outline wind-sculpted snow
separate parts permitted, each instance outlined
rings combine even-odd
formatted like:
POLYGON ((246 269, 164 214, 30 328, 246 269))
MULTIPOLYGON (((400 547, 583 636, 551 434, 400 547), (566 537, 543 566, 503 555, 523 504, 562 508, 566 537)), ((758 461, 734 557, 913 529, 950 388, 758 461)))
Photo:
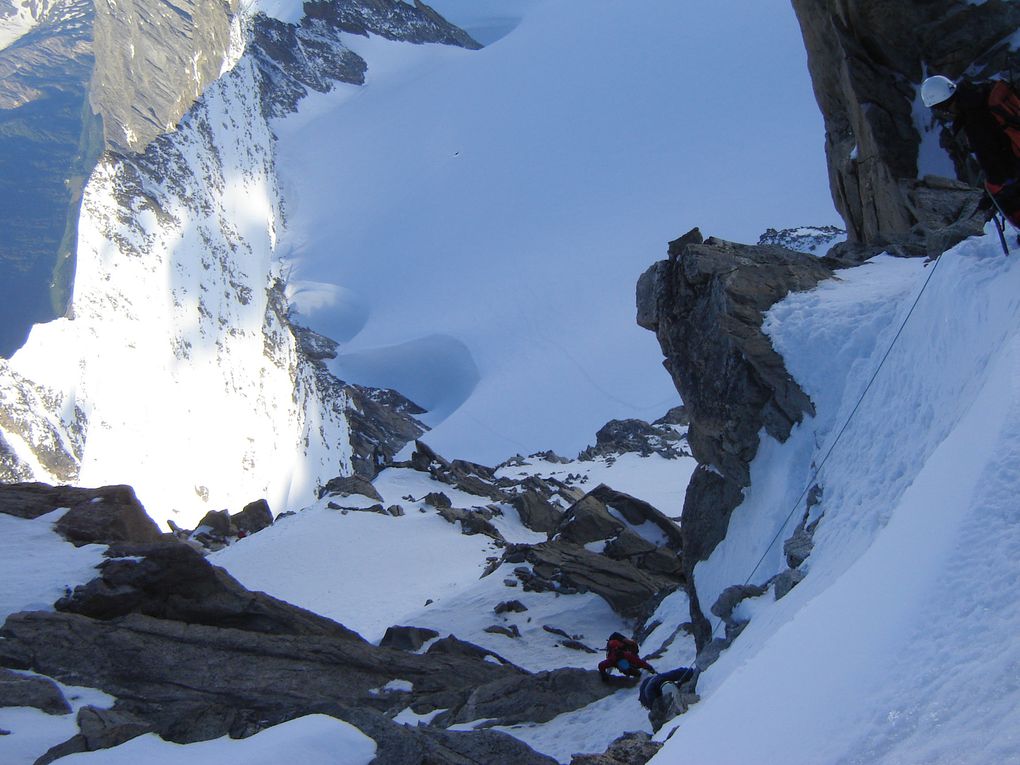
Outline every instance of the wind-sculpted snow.
POLYGON ((317 479, 351 471, 345 394, 320 390, 313 368, 303 360, 285 318, 287 308, 271 258, 281 219, 274 172, 271 135, 261 112, 255 68, 246 59, 214 87, 176 133, 158 140, 143 156, 130 160, 106 156, 94 173, 84 196, 72 319, 36 327, 28 345, 13 358, 11 367, 28 378, 61 389, 88 414, 87 437, 78 480, 84 484, 130 483, 156 518, 191 522, 211 506, 236 508, 263 495, 276 507, 312 496, 317 479))
POLYGON ((1020 270, 1014 257, 1004 258, 990 224, 984 237, 964 242, 934 263, 885 257, 841 274, 810 292, 792 295, 772 309, 765 326, 792 373, 816 403, 817 416, 798 425, 785 445, 764 437, 744 503, 733 512, 726 540, 694 571, 703 596, 748 579, 763 584, 784 567, 782 543, 803 519, 816 524, 811 554, 800 568, 807 576, 777 603, 771 593, 738 605, 735 615, 750 622, 733 645, 701 678, 702 704, 682 723, 655 762, 683 761, 887 764, 909 762, 983 763, 1016 761, 1020 695, 1013 681, 1020 658, 1015 635, 1020 626, 1013 583, 1020 574, 1016 511, 1020 390, 1017 385, 1020 270), (808 510, 796 501, 810 481, 821 486, 820 499, 808 510), (738 720, 753 719, 737 738, 723 734, 738 720), (868 384, 891 345, 891 351, 869 390, 868 384), (779 687, 786 689, 782 704, 774 704, 779 687))

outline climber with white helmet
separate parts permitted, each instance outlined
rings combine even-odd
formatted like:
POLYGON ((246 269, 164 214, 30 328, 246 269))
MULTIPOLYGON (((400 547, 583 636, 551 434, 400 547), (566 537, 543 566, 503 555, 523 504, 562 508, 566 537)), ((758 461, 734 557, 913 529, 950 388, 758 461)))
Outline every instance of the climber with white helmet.
POLYGON ((921 101, 938 115, 951 119, 953 135, 965 135, 969 150, 975 157, 984 175, 985 187, 998 208, 1016 227, 1020 227, 1020 98, 1009 84, 1003 81, 996 81, 980 84, 964 80, 954 81, 942 75, 934 75, 926 79, 921 86, 921 101))

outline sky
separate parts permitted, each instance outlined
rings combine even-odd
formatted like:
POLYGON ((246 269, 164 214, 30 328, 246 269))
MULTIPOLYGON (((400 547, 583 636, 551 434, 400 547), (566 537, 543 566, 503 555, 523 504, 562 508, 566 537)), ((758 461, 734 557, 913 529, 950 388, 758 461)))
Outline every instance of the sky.
POLYGON ((398 389, 430 410, 430 443, 446 454, 496 462, 512 454, 551 448, 575 454, 608 419, 632 417, 653 420, 679 401, 653 335, 635 325, 634 290, 639 274, 665 255, 667 243, 696 225, 706 234, 753 243, 766 228, 840 223, 829 198, 820 114, 814 102, 797 21, 787 3, 560 0, 472 3, 450 0, 435 5, 492 43, 480 52, 349 37, 347 41, 370 64, 365 87, 339 86, 331 95, 306 98, 299 114, 275 125, 288 224, 278 251, 288 263, 292 299, 309 325, 343 343, 334 369, 343 380, 398 389))

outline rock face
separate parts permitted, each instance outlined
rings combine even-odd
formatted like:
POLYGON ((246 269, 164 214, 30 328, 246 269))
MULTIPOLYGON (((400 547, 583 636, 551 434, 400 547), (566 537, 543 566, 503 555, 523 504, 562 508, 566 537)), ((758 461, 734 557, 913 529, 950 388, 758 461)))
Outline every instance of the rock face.
POLYGON ((238 3, 212 0, 178 0, 174 5, 148 0, 97 0, 93 36, 94 65, 89 92, 89 106, 102 120, 106 147, 120 153, 143 151, 153 139, 173 128, 201 95, 205 87, 232 65, 231 55, 239 52, 240 46, 234 41, 235 50, 231 51, 232 21, 238 3))
POLYGON ((613 742, 604 754, 577 754, 572 759, 570 765, 645 765, 662 748, 663 744, 652 740, 648 734, 643 732, 634 732, 625 734, 613 742))
POLYGON ((779 247, 737 245, 714 239, 704 240, 697 228, 669 245, 668 259, 655 264, 641 277, 637 289, 637 323, 655 332, 665 356, 664 364, 672 377, 691 419, 687 440, 699 465, 687 490, 681 525, 684 570, 691 600, 692 616, 699 645, 708 638, 708 625, 701 610, 692 576, 694 564, 707 558, 726 533, 730 513, 737 506, 750 479, 749 466, 758 449, 759 433, 763 430, 782 442, 805 414, 813 414, 813 404, 790 375, 761 328, 764 311, 791 291, 809 289, 833 273, 833 263, 779 247))
MULTIPOLYGON (((667 459, 673 459, 688 455, 686 448, 685 428, 671 422, 660 421, 652 424, 636 419, 627 420, 612 420, 596 433, 596 444, 581 452, 579 456, 580 460, 590 460, 600 457, 611 457, 626 453, 636 453, 646 457, 652 454, 657 454, 667 459)), ((677 412, 674 416, 685 420, 687 415, 677 412)))
POLYGON ((436 719, 443 724, 463 723, 481 719, 491 721, 487 725, 512 725, 525 722, 547 722, 563 712, 579 709, 614 692, 615 688, 602 682, 597 672, 571 668, 517 677, 510 677, 489 683, 475 690, 460 709, 453 713, 445 713, 436 719))
POLYGON ((1020 25, 1020 5, 1003 0, 974 3, 963 0, 792 0, 804 35, 815 94, 826 122, 825 146, 833 198, 846 223, 850 243, 878 247, 892 246, 905 254, 933 254, 973 232, 976 224, 970 221, 976 176, 960 147, 952 145, 943 133, 942 140, 950 149, 962 186, 924 178, 929 174, 946 175, 944 167, 926 165, 919 152, 923 133, 932 132, 928 139, 937 142, 941 129, 932 125, 930 113, 918 100, 919 85, 927 74, 940 73, 955 78, 965 73, 983 78, 1006 72, 1018 61, 1007 41, 1020 25), (955 236, 928 241, 936 231, 956 223, 955 236))
POLYGON ((68 508, 54 528, 68 541, 78 546, 86 544, 112 544, 126 542, 146 543, 160 540, 163 535, 141 505, 129 486, 112 486, 90 489, 65 486, 56 487, 38 483, 0 484, 0 512, 28 519, 37 518, 59 508, 68 508))
MULTIPOLYGON (((365 64, 340 38, 365 31, 418 41, 467 41, 429 9, 398 0, 342 1, 309 4, 309 15, 298 25, 256 16, 245 31, 231 17, 231 5, 194 0, 173 6, 134 0, 93 9, 86 3, 61 16, 74 31, 55 28, 50 14, 0 57, 19 76, 0 83, 0 111, 5 87, 13 100, 39 94, 40 105, 59 103, 48 81, 75 76, 66 111, 73 118, 63 139, 72 154, 89 159, 79 178, 61 163, 51 173, 62 195, 66 178, 80 199, 80 212, 46 190, 56 243, 63 237, 77 247, 57 282, 67 287, 74 271, 73 301, 58 300, 61 319, 35 329, 28 348, 0 370, 4 415, 0 417, 0 476, 10 481, 131 483, 155 518, 190 526, 209 510, 237 506, 254 496, 264 496, 275 508, 310 501, 323 481, 338 474, 372 475, 408 441, 426 430, 413 416, 421 410, 399 395, 343 384, 323 367, 329 343, 306 344, 292 326, 275 248, 284 222, 268 118, 289 112, 305 93, 363 79, 365 64), (164 470, 190 477, 165 493, 164 470), (57 56, 57 40, 76 57, 77 69, 57 56), (83 127, 86 101, 103 113, 83 127), (163 401, 159 408, 143 404, 144 390, 163 401), (131 380, 114 373, 112 369, 131 369, 131 380), (39 39, 36 58, 24 57, 39 39)), ((11 198, 0 199, 0 210, 20 220, 26 182, 5 170, 11 198)), ((45 292, 53 274, 53 244, 35 257, 45 292)), ((28 291, 18 286, 16 295, 0 294, 0 311, 14 304, 16 317, 29 315, 18 302, 28 291)), ((44 113, 45 129, 0 130, 0 135, 56 135, 44 113)), ((5 156, 28 157, 27 147, 1 149, 5 156)), ((28 119, 34 107, 21 105, 17 119, 28 119)), ((41 144, 37 154, 49 160, 57 155, 41 144)), ((0 220, 5 237, 17 227, 0 220)), ((1 292, 15 280, 0 279, 1 292)), ((34 166, 23 174, 41 178, 34 166)))
POLYGON ((16 372, 5 359, 0 359, 0 482, 28 482, 35 478, 45 478, 58 482, 70 482, 77 478, 84 450, 86 416, 81 407, 73 403, 65 409, 63 397, 59 391, 37 384, 16 372), (19 448, 30 450, 45 475, 40 477, 19 455, 19 448))
POLYGON ((91 34, 95 12, 91 0, 67 0, 63 2, 34 4, 34 28, 11 45, 0 50, 0 232, 0 356, 7 357, 23 343, 33 322, 48 321, 63 313, 68 299, 66 267, 57 273, 58 288, 63 281, 65 289, 50 293, 55 269, 73 254, 76 219, 83 186, 102 148, 102 125, 87 106, 88 81, 93 65, 91 34))
MULTIPOLYGON (((113 557, 102 566, 100 576, 58 603, 58 612, 26 612, 12 615, 0 631, 0 665, 31 670, 76 684, 99 688, 119 698, 111 712, 79 715, 80 734, 57 749, 63 754, 111 744, 150 729, 179 744, 227 735, 248 736, 265 727, 310 713, 330 713, 361 728, 380 743, 380 763, 553 762, 503 734, 403 729, 384 716, 410 706, 421 713, 447 708, 450 717, 464 718, 469 699, 476 698, 473 708, 486 715, 490 705, 501 704, 506 718, 530 719, 526 710, 508 706, 494 689, 519 680, 542 687, 555 681, 545 676, 531 676, 481 648, 461 643, 434 646, 426 656, 371 645, 343 626, 268 596, 248 591, 185 544, 168 543, 152 546, 124 546, 110 551, 113 557), (377 690, 394 680, 406 681, 411 690, 383 694, 377 690)), ((548 701, 562 711, 590 696, 581 692, 548 701)))
MULTIPOLYGON (((529 476, 519 481, 500 475, 493 468, 457 460, 449 462, 419 440, 410 461, 399 465, 428 473, 435 480, 474 495, 493 500, 483 507, 455 508, 447 495, 435 491, 421 500, 435 507, 439 515, 452 523, 459 523, 463 534, 485 534, 505 550, 500 557, 491 557, 486 576, 505 563, 513 564, 514 577, 506 580, 511 587, 520 583, 525 591, 554 592, 563 595, 591 592, 603 598, 615 610, 625 617, 639 619, 649 616, 663 597, 684 584, 683 541, 676 522, 648 503, 602 484, 587 493, 558 479, 529 476), (509 544, 492 521, 497 515, 516 511, 526 528, 547 534, 547 541, 536 544, 509 544)), ((519 464, 519 457, 509 464, 519 464)))
POLYGON ((10 670, 0 668, 0 707, 32 707, 52 715, 61 715, 70 713, 71 707, 56 684, 47 678, 21 675, 10 670))

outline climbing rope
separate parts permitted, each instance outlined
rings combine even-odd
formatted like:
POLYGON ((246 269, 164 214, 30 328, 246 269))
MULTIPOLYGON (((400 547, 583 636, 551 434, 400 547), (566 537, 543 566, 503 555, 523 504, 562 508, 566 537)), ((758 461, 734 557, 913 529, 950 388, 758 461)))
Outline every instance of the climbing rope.
MULTIPOLYGON (((941 260, 941 255, 936 260, 891 342, 848 417, 846 419, 822 460, 814 470, 805 487, 784 520, 779 529, 749 575, 744 581, 743 586, 748 585, 778 541, 803 500, 809 492, 846 431, 885 364, 931 280, 941 260)), ((718 629, 724 622, 721 617, 713 629, 708 642, 713 640, 718 629)))

